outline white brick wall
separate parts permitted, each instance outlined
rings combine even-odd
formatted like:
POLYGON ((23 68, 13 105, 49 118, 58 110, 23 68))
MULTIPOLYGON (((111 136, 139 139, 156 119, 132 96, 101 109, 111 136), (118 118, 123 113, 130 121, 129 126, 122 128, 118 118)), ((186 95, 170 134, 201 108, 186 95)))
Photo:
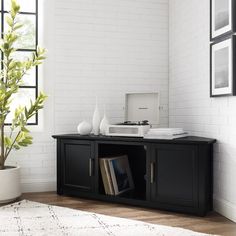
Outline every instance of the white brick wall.
POLYGON ((169 0, 170 17, 169 26, 170 43, 169 56, 169 68, 170 75, 169 79, 170 87, 169 91, 170 95, 169 107, 170 123, 170 127, 183 127, 193 135, 205 136, 215 138, 219 141, 215 144, 214 169, 214 187, 215 209, 235 221, 236 221, 236 190, 235 186, 236 182, 236 115, 236 97, 209 98, 209 1, 203 0, 169 0))
POLYGON ((164 126, 168 124, 168 7, 167 0, 98 0, 72 0, 66 1, 58 0, 56 6, 56 42, 55 46, 56 52, 55 115, 55 133, 71 132, 75 132, 77 124, 84 119, 91 121, 97 94, 101 111, 103 111, 103 105, 106 105, 108 116, 111 122, 119 122, 124 120, 124 94, 130 91, 135 92, 144 91, 160 91, 161 95, 161 104, 164 108, 161 112, 161 125, 164 126))
POLYGON ((34 145, 12 155, 8 163, 18 163, 22 168, 22 182, 24 191, 45 191, 55 189, 56 173, 55 168, 55 142, 51 139, 52 134, 76 132, 77 125, 84 119, 91 121, 95 103, 95 96, 98 95, 101 112, 103 111, 103 104, 106 104, 108 116, 112 122, 123 121, 124 92, 136 92, 157 91, 161 92, 161 126, 168 126, 168 0, 49 0, 41 0, 44 4, 43 9, 44 15, 43 32, 44 36, 43 41, 48 50, 48 58, 45 64, 44 73, 43 87, 49 96, 44 113, 44 123, 40 131, 34 133, 34 145))

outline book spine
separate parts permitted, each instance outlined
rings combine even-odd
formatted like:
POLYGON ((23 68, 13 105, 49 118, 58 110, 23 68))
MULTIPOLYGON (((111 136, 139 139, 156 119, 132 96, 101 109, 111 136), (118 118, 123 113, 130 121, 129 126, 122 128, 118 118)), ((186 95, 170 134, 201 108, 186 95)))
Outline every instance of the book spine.
POLYGON ((109 162, 106 158, 105 161, 105 170, 108 183, 108 187, 109 191, 108 191, 109 193, 107 194, 113 195, 115 194, 114 190, 114 186, 112 182, 113 182, 111 176, 110 168, 109 166, 109 162))
POLYGON ((117 184, 117 182, 113 166, 111 162, 111 160, 106 161, 108 162, 110 173, 112 183, 114 190, 114 195, 118 195, 119 194, 119 190, 117 184))
POLYGON ((107 178, 105 168, 105 161, 104 159, 100 159, 99 162, 101 173, 102 178, 105 191, 106 194, 109 194, 109 190, 107 178))

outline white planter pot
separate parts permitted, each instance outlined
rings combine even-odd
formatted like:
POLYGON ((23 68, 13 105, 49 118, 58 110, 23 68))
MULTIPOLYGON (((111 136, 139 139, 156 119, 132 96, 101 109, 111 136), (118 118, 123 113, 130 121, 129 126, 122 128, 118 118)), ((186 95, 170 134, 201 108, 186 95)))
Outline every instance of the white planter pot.
POLYGON ((20 167, 7 167, 6 169, 2 170, 0 170, 0 203, 7 203, 12 201, 21 196, 20 177, 20 167))

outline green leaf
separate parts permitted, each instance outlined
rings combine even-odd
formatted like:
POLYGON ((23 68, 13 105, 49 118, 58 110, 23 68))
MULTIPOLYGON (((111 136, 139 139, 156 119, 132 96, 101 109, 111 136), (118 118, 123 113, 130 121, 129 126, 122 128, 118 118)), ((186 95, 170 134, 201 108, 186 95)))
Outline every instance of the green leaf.
POLYGON ((12 27, 14 23, 13 19, 8 16, 6 18, 7 24, 11 27, 12 27))
POLYGON ((20 148, 20 146, 16 144, 12 147, 14 147, 14 149, 19 150, 20 148))
POLYGON ((16 25, 15 23, 14 30, 17 30, 23 27, 23 25, 18 23, 16 25))
POLYGON ((6 146, 9 147, 12 145, 13 140, 12 139, 8 137, 4 137, 4 141, 6 146))
POLYGON ((22 127, 21 130, 23 132, 29 133, 30 132, 26 127, 22 127))

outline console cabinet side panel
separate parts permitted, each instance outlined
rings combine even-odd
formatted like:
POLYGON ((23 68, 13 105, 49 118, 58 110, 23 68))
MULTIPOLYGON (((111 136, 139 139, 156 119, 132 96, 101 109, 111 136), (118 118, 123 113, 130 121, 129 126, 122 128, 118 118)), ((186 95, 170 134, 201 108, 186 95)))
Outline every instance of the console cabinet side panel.
POLYGON ((62 174, 61 163, 62 165, 61 156, 61 139, 57 139, 57 193, 58 195, 62 195, 63 193, 62 184, 61 180, 62 178, 62 174))
POLYGON ((147 201, 151 201, 151 184, 152 186, 151 180, 152 182, 151 178, 152 178, 151 174, 152 170, 151 171, 152 166, 151 166, 153 158, 152 159, 153 152, 153 148, 151 144, 146 144, 147 149, 146 160, 146 197, 147 201))
POLYGON ((199 188, 198 192, 199 196, 199 210, 203 213, 201 214, 206 214, 208 210, 212 210, 213 206, 213 155, 213 145, 200 145, 199 148, 199 188))

